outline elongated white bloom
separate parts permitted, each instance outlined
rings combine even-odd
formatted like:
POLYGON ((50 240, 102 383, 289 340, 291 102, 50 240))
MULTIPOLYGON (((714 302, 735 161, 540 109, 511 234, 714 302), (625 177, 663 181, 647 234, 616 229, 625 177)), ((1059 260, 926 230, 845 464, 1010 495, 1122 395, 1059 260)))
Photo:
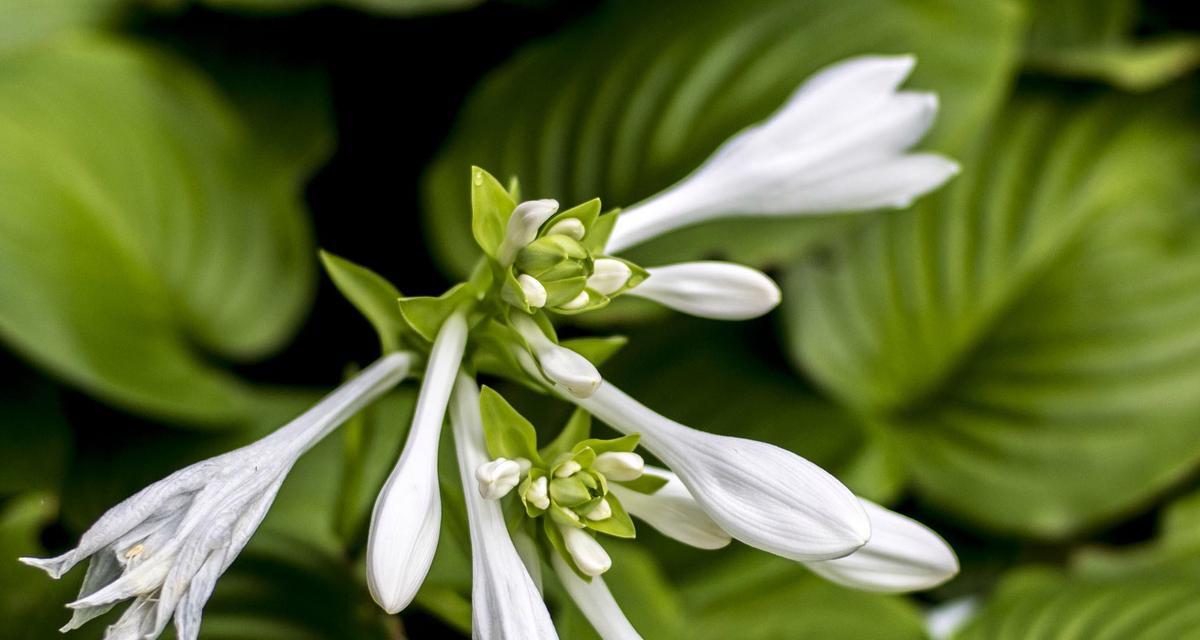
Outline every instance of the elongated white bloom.
MULTIPOLYGON (((472 551, 472 632, 474 640, 537 640, 558 638, 536 583, 531 577, 509 534, 499 502, 485 499, 468 490, 465 494, 472 551)), ((465 374, 457 376, 450 413, 462 481, 468 487, 472 479, 472 471, 488 461, 479 406, 479 392, 475 381, 465 374)))
POLYGON ((843 557, 863 546, 870 537, 870 522, 859 500, 830 474, 800 456, 773 445, 752 440, 711 434, 686 427, 650 410, 609 383, 604 383, 587 399, 567 398, 623 433, 641 433, 641 444, 668 465, 679 477, 697 502, 719 527, 746 544, 799 562, 843 557))
POLYGON ((780 289, 772 279, 758 270, 729 262, 702 261, 676 264, 648 269, 649 277, 626 293, 651 300, 668 307, 695 316, 725 320, 743 320, 758 317, 770 311, 779 304, 781 297, 780 289))
POLYGON ((858 589, 883 592, 903 592, 933 588, 957 575, 959 566, 956 556, 947 543, 933 531, 916 521, 866 500, 861 500, 873 527, 871 538, 861 549, 846 557, 827 561, 808 563, 808 567, 826 579, 842 585, 858 589))
POLYGON ((580 571, 589 576, 599 576, 611 568, 612 562, 610 557, 599 542, 586 530, 574 527, 559 525, 565 547, 580 571))
POLYGON ((536 355, 541 371, 550 382, 563 388, 571 395, 577 397, 586 397, 595 391, 602 379, 596 367, 580 354, 555 343, 543 333, 541 329, 531 317, 520 313, 514 313, 510 320, 512 325, 529 345, 536 355))
POLYGON ((547 221, 558 209, 558 201, 551 199, 521 202, 513 211, 507 224, 505 237, 497 250, 497 260, 501 265, 506 267, 512 264, 520 250, 534 240, 541 225, 547 221))
POLYGON ((251 445, 186 467, 151 485, 106 512, 82 537, 77 548, 52 559, 21 558, 22 562, 42 569, 57 579, 83 559, 91 558, 78 599, 68 605, 75 613, 62 631, 70 630, 103 613, 123 599, 135 600, 104 636, 109 640, 158 637, 174 615, 178 638, 192 640, 198 636, 202 610, 220 575, 229 567, 263 519, 285 477, 297 459, 342 422, 400 382, 411 367, 413 354, 396 353, 384 356, 295 420, 251 445))
POLYGON ((717 525, 699 505, 675 473, 656 467, 646 467, 646 474, 667 479, 667 483, 653 494, 644 494, 624 487, 617 483, 612 483, 608 486, 628 512, 667 536, 694 547, 705 549, 720 549, 731 543, 731 536, 717 525))
POLYGON ((738 215, 779 215, 841 212, 907 206, 915 198, 941 185, 959 170, 955 163, 939 155, 905 152, 925 135, 936 115, 938 104, 933 94, 896 90, 916 64, 912 56, 868 56, 845 61, 824 69, 804 83, 774 115, 730 138, 703 164, 680 183, 621 213, 606 248, 612 254, 663 233, 710 219, 738 215))
POLYGON ((600 577, 593 577, 589 583, 577 576, 557 553, 550 553, 551 562, 560 581, 580 610, 588 620, 602 640, 641 640, 641 636, 628 620, 600 577))
POLYGON ((403 453, 378 496, 374 508, 368 538, 367 561, 367 579, 370 592, 377 603, 390 613, 397 613, 410 603, 429 570, 438 541, 441 518, 441 507, 436 464, 439 438, 450 394, 464 351, 468 330, 464 315, 458 311, 449 317, 440 329, 434 342, 403 453))

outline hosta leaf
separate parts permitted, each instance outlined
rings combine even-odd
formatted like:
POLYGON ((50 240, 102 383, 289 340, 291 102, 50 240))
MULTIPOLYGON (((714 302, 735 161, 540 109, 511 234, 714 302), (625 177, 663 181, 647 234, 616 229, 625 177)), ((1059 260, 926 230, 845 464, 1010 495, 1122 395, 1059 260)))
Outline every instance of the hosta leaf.
POLYGON ((30 44, 60 32, 74 28, 106 25, 117 21, 130 5, 131 0, 0 0, 0 54, 12 49, 30 44))
POLYGON ((247 12, 260 13, 276 12, 291 13, 324 5, 335 5, 368 12, 391 16, 398 16, 451 11, 466 9, 482 3, 484 0, 193 0, 214 7, 247 12))
POLYGON ((921 491, 930 499, 978 523, 1041 536, 1063 536, 1137 506, 1200 459, 1200 395, 1192 392, 1200 383, 1200 227, 1189 191, 1197 171, 1197 130, 1171 113, 1169 96, 1145 102, 1103 97, 1080 107, 1040 96, 1018 100, 965 164, 963 175, 948 189, 909 212, 877 218, 863 231, 800 263, 786 277, 786 315, 796 363, 843 402, 889 423, 921 491))
MULTIPOLYGON (((986 119, 1003 94, 1015 58, 1019 20, 1015 6, 992 0, 958 4, 947 0, 817 0, 747 0, 640 2, 628 0, 608 3, 579 24, 527 49, 487 79, 465 108, 455 133, 425 180, 425 211, 433 247, 452 272, 466 273, 478 251, 472 246, 467 189, 468 168, 475 163, 502 178, 519 175, 525 198, 553 197, 564 203, 600 197, 607 208, 630 205, 686 175, 731 134, 771 113, 805 78, 823 66, 846 57, 871 53, 917 53, 920 61, 910 85, 939 92, 944 104, 932 145, 954 151, 986 119)), ((853 222, 853 218, 812 218, 802 221, 715 222, 653 242, 627 256, 650 267, 680 258, 725 255, 760 265, 793 254, 805 243, 853 222)))
POLYGON ((269 353, 290 336, 308 306, 315 274, 310 234, 299 200, 299 188, 315 155, 299 163, 268 151, 219 93, 197 72, 157 52, 110 38, 93 36, 62 38, 0 56, 0 188, 6 195, 0 206, 0 336, 24 356, 89 392, 132 409, 167 417, 224 424, 245 419, 251 396, 239 381, 212 364, 212 356, 244 360, 269 353))

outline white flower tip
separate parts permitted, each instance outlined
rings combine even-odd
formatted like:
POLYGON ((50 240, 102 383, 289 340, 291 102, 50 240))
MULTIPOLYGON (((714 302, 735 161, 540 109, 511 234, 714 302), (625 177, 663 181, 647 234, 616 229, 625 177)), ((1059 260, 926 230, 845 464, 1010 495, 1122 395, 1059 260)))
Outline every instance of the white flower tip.
POLYGON ((613 513, 612 509, 607 500, 601 500, 592 510, 587 513, 585 517, 591 521, 600 521, 605 520, 611 517, 613 513))
POLYGON ((577 462, 573 460, 569 460, 561 465, 555 472, 554 475, 557 478, 568 478, 578 472, 582 469, 581 465, 577 462))
POLYGON ((369 591, 376 602, 391 615, 403 610, 414 598, 430 567, 438 544, 441 520, 441 506, 436 471, 424 465, 406 465, 403 457, 377 499, 368 535, 366 572, 369 591))
POLYGON ((538 354, 539 362, 544 373, 551 381, 563 387, 568 393, 578 398, 586 398, 591 396, 601 384, 602 378, 595 366, 580 354, 559 345, 553 345, 545 348, 538 354))
POLYGON ((525 494, 525 500, 529 503, 540 509, 547 509, 550 504, 548 493, 548 479, 544 476, 532 482, 527 490, 525 494))
POLYGON ((516 277, 526 303, 532 308, 540 308, 545 306, 547 299, 547 292, 542 283, 532 276, 525 274, 522 274, 516 277))
POLYGON ((611 558, 597 540, 583 529, 559 525, 564 539, 564 543, 576 566, 583 574, 594 577, 601 575, 610 569, 612 564, 611 558))
POLYGON ((53 579, 59 579, 75 564, 72 560, 73 551, 56 557, 46 559, 30 557, 23 557, 17 559, 23 564, 43 570, 53 579))
POLYGON ((554 224, 546 233, 548 235, 562 235, 567 236, 576 240, 582 240, 587 232, 581 220, 577 218, 567 218, 554 224))
POLYGON ((558 201, 551 199, 544 199, 522 202, 514 209, 508 221, 504 238, 498 250, 497 258, 501 264, 506 266, 511 264, 520 250, 534 240, 541 225, 558 210, 558 201))
POLYGON ((700 317, 724 320, 745 320, 762 316, 779 305, 782 295, 779 286, 767 275, 757 270, 739 264, 715 261, 698 261, 664 266, 649 269, 649 277, 635 288, 630 290, 629 294, 647 299, 684 313, 700 317))
POLYGON ((593 468, 611 480, 618 481, 632 481, 642 476, 645 469, 644 459, 638 454, 633 452, 607 452, 599 455, 593 464, 593 468))
POLYGON ((595 260, 593 274, 587 279, 587 286, 601 294, 608 296, 620 290, 629 280, 632 275, 632 270, 625 262, 611 258, 602 258, 595 260))
POLYGON ((476 477, 480 494, 484 499, 495 500, 507 495, 520 482, 521 472, 521 467, 518 462, 501 457, 480 466, 476 471, 476 477))
POLYGON ((569 310, 575 310, 580 309, 588 305, 590 301, 590 296, 587 291, 581 291, 576 297, 560 306, 562 309, 569 310))

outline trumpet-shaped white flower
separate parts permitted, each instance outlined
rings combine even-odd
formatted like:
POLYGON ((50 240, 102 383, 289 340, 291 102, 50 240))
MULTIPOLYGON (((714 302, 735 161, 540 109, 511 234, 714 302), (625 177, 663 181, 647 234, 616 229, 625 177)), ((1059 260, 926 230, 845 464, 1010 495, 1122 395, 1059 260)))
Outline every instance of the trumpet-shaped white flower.
MULTIPOLYGON (((509 535, 500 504, 468 491, 465 496, 472 551, 472 633, 475 640, 532 640, 555 639, 557 635, 536 583, 527 570, 522 558, 509 535)), ((487 461, 480 410, 479 390, 474 380, 465 375, 459 375, 455 384, 454 395, 450 413, 460 470, 464 486, 472 481, 470 469, 475 469, 487 461)))
POLYGON ((722 529, 748 545, 797 561, 824 560, 846 556, 866 544, 870 536, 870 521, 858 499, 830 474, 798 455, 763 442, 706 433, 684 426, 656 413, 606 382, 588 399, 568 398, 622 433, 641 433, 641 444, 672 468, 707 514, 722 529))
POLYGON ((508 220, 505 237, 497 250, 497 261, 503 266, 511 265, 519 251, 534 240, 540 227, 557 211, 559 205, 555 199, 538 200, 522 202, 513 210, 508 220))
POLYGON ((440 534, 441 507, 436 464, 440 433, 452 387, 463 356, 468 330, 463 313, 457 312, 450 315, 438 332, 432 349, 404 450, 376 500, 368 537, 367 562, 367 582, 373 598, 389 613, 395 613, 405 608, 411 601, 429 570, 440 534))
POLYGON ((809 563, 808 567, 816 573, 833 582, 856 589, 884 592, 905 592, 932 588, 948 580, 958 573, 959 564, 953 551, 940 536, 916 521, 866 500, 861 501, 871 521, 872 535, 867 544, 851 555, 838 559, 809 563))
POLYGON ((745 320, 763 315, 778 305, 781 299, 780 289, 774 281, 760 271, 734 263, 705 261, 675 264, 648 269, 650 276, 627 294, 655 301, 662 305, 694 316, 724 320, 745 320))
POLYGON ((593 577, 589 583, 578 577, 558 554, 550 554, 551 562, 557 576, 572 599, 593 627, 602 640, 641 640, 641 637, 626 617, 600 577, 593 577))
POLYGON ((105 634, 106 640, 158 637, 174 615, 178 638, 189 640, 197 638, 203 608, 220 575, 230 566, 264 517, 294 461, 346 419, 399 383, 406 376, 413 359, 409 353, 394 353, 380 359, 302 415, 270 435, 246 447, 191 465, 149 486, 106 512, 81 538, 78 547, 52 559, 21 558, 24 563, 41 568, 57 579, 83 559, 91 558, 78 600, 68 605, 75 613, 62 631, 73 629, 112 608, 118 601, 133 598, 134 602, 105 634))
POLYGON ((615 483, 610 486, 628 512, 667 536, 691 546, 703 549, 718 549, 727 546, 732 540, 731 536, 717 525, 699 505, 676 475, 668 470, 650 466, 645 473, 666 479, 667 483, 651 495, 632 490, 615 483))
POLYGON ((534 352, 541 370, 552 383, 560 386, 575 397, 586 397, 595 391, 601 381, 601 377, 594 365, 581 355, 557 344, 544 334, 542 330, 532 318, 524 314, 514 313, 509 321, 534 352))
POLYGON ((958 171, 956 163, 936 154, 906 152, 929 130, 938 109, 934 94, 896 90, 916 64, 912 56, 870 57, 849 60, 828 67, 804 83, 774 115, 729 139, 702 165, 676 185, 621 213, 608 242, 607 251, 614 253, 674 229, 712 219, 736 215, 778 215, 856 211, 888 207, 906 207, 915 198, 941 185, 958 171))

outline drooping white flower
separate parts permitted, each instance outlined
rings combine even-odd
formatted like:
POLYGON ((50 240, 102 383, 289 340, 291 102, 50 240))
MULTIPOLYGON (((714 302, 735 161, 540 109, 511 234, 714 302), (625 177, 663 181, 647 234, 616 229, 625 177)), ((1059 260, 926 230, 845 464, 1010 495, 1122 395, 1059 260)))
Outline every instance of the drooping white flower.
POLYGON ((843 212, 906 206, 915 198, 941 185, 958 171, 956 163, 936 154, 906 152, 926 134, 936 115, 938 103, 933 94, 896 90, 916 64, 912 56, 869 56, 844 61, 824 69, 804 83, 774 115, 730 138, 701 166, 677 184, 622 213, 608 241, 607 250, 613 254, 658 235, 707 220, 736 215, 778 215, 843 212))
POLYGON ((505 236, 497 250, 497 260, 501 265, 506 267, 512 264, 520 250, 534 240, 537 235, 538 230, 558 209, 558 201, 551 199, 544 199, 524 202, 517 205, 511 214, 507 224, 505 236))
POLYGON ((590 623, 602 640, 641 640, 641 637, 628 620, 609 591, 602 578, 595 576, 588 583, 577 575, 557 553, 551 553, 550 557, 555 573, 572 599, 590 623))
POLYGON ((628 512, 667 536, 691 546, 703 549, 718 549, 727 546, 732 540, 731 536, 717 525, 699 505, 676 475, 668 470, 655 467, 647 467, 647 474, 667 479, 667 483, 653 494, 646 494, 626 488, 616 483, 610 484, 610 489, 618 498, 628 512))
POLYGON ((509 321, 534 352, 541 370, 552 383, 560 386, 575 397, 587 397, 600 385, 601 377, 594 365, 581 355, 557 344, 544 334, 541 328, 531 317, 520 313, 513 313, 509 321))
POLYGON ((622 433, 641 433, 641 443, 675 472, 701 507, 720 528, 746 544, 797 561, 824 560, 846 556, 866 544, 870 536, 870 522, 859 500, 830 474, 800 456, 770 444, 747 439, 711 434, 686 427, 650 410, 606 381, 589 398, 566 397, 622 433))
POLYGON ((106 639, 158 637, 174 615, 178 638, 192 640, 198 636, 202 610, 220 575, 230 566, 263 519, 285 477, 297 459, 341 423, 403 380, 413 361, 412 353, 395 353, 383 357, 300 416, 268 436, 246 447, 191 465, 151 485, 106 512, 81 538, 78 547, 52 559, 21 558, 22 562, 43 569, 56 580, 82 560, 91 558, 78 600, 68 605, 75 613, 62 631, 73 629, 111 609, 118 601, 133 598, 134 602, 106 633, 106 639))
MULTIPOLYGON (((471 543, 472 565, 472 633, 475 640, 541 640, 558 638, 538 587, 509 535, 499 501, 486 499, 468 490, 465 495, 471 543)), ((456 380, 450 414, 462 481, 468 487, 472 479, 471 471, 488 461, 480 413, 478 385, 469 377, 461 373, 456 380)))
POLYGON ((861 501, 871 521, 872 535, 868 543, 851 555, 838 559, 808 563, 808 567, 816 573, 833 582, 856 589, 884 592, 906 592, 932 588, 948 580, 958 573, 959 565, 954 552, 944 540, 930 529, 916 521, 866 500, 861 501))
POLYGON ((708 261, 675 264, 647 269, 650 276, 627 294, 651 300, 670 308, 695 316, 723 320, 745 320, 763 315, 778 305, 781 299, 780 289, 773 280, 758 270, 732 263, 708 261))
POLYGON ((397 613, 410 603, 429 570, 438 541, 441 519, 441 506, 436 465, 439 439, 452 386, 464 353, 468 330, 464 315, 458 311, 450 315, 438 332, 431 352, 404 450, 376 500, 369 532, 367 554, 367 578, 370 594, 389 613, 397 613))
POLYGON ((611 568, 612 562, 610 557, 595 537, 584 529, 570 526, 558 525, 565 546, 576 566, 584 574, 590 576, 599 576, 611 568))

